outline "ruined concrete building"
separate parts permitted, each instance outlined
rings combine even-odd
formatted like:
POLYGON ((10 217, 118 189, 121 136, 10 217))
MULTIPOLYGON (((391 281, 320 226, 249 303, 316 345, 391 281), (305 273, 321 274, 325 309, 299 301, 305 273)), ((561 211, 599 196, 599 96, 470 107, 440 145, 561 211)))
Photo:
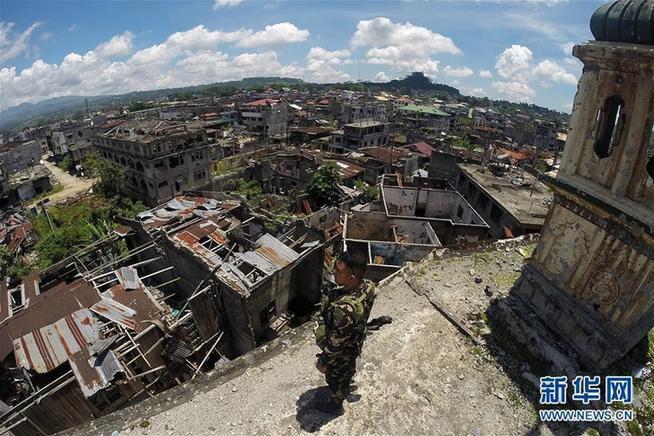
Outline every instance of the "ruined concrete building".
POLYGON ((425 188, 394 183, 392 178, 384 176, 381 187, 380 200, 355 209, 345 218, 344 231, 345 249, 363 252, 367 254, 369 264, 367 274, 369 278, 376 280, 382 279, 401 268, 406 261, 418 261, 435 249, 483 239, 489 237, 489 227, 461 195, 457 191, 425 188))
POLYGON ((184 191, 206 185, 209 180, 209 151, 205 130, 198 124, 153 120, 130 121, 119 125, 95 138, 95 144, 102 158, 120 166, 126 173, 124 188, 125 194, 134 199, 143 201, 147 205, 154 206, 170 199, 184 191))
POLYGON ((518 290, 519 294, 532 308, 576 353, 581 364, 589 370, 601 371, 623 356, 650 331, 654 324, 654 151, 651 138, 653 122, 652 109, 654 82, 654 34, 652 30, 651 2, 621 2, 605 3, 591 18, 591 29, 596 40, 575 46, 572 53, 585 64, 573 106, 571 126, 558 175, 548 180, 555 194, 542 232, 541 241, 527 267, 518 290))
POLYGON ((239 109, 239 120, 246 128, 248 132, 255 133, 267 138, 274 137, 286 137, 288 129, 288 104, 282 101, 271 99, 262 99, 243 104, 239 109))
POLYGON ((219 366, 273 338, 291 323, 291 311, 295 316, 293 322, 306 320, 319 298, 324 259, 323 232, 302 226, 291 227, 276 237, 266 232, 266 223, 257 217, 248 217, 240 201, 187 196, 177 197, 161 206, 139 215, 138 220, 127 220, 110 235, 90 245, 40 274, 33 271, 17 286, 3 280, 0 286, 0 352, 0 428, 18 435, 47 434, 64 430, 103 415, 194 378, 201 370, 219 366))
POLYGON ((123 239, 126 233, 119 229, 112 235, 98 241, 41 273, 31 272, 17 287, 9 287, 4 278, 0 286, 0 357, 2 364, 0 371, 1 428, 17 435, 48 434, 66 429, 110 412, 127 404, 191 378, 208 354, 206 341, 194 344, 188 338, 197 329, 176 319, 164 296, 164 284, 156 288, 153 279, 159 272, 147 275, 141 267, 157 262, 158 256, 152 244, 127 251, 123 239), (134 263, 134 255, 147 252, 150 257, 147 261, 134 263))
POLYGON ((456 184, 456 188, 469 202, 490 226, 494 236, 498 238, 509 238, 526 234, 539 232, 545 221, 551 201, 551 192, 549 188, 528 172, 519 168, 499 164, 486 167, 474 164, 458 164, 459 174, 456 184))
POLYGON ((176 270, 180 281, 174 285, 187 298, 205 311, 203 317, 215 323, 225 334, 219 347, 224 354, 231 358, 249 351, 276 334, 288 322, 287 311, 301 316, 309 313, 319 299, 324 257, 322 242, 322 232, 301 226, 293 227, 276 237, 266 232, 264 220, 248 215, 239 201, 187 196, 178 197, 159 207, 140 214, 137 222, 130 223, 136 230, 133 243, 140 245, 156 237, 168 261, 176 270), (212 283, 203 283, 206 277, 212 277, 212 283))

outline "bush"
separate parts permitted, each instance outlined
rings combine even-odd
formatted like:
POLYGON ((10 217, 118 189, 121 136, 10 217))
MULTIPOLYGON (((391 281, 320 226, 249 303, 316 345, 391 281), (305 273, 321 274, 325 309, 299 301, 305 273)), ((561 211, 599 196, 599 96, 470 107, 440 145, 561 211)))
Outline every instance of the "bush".
POLYGON ((337 206, 343 198, 343 194, 339 186, 341 182, 338 168, 334 162, 330 161, 321 166, 312 176, 307 188, 307 191, 310 196, 320 207, 324 205, 333 206, 337 206))

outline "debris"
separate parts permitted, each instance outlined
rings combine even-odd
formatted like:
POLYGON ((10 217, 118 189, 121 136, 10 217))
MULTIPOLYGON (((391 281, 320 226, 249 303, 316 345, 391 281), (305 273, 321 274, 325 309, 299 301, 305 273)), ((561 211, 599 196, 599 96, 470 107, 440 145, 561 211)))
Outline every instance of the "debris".
POLYGON ((483 282, 481 281, 483 281, 481 277, 477 276, 477 278, 476 276, 474 280, 475 282, 475 283, 479 284, 483 282))
POLYGON ((449 311, 441 304, 437 302, 416 283, 409 278, 405 280, 411 289, 418 295, 425 296, 432 305, 434 307, 449 321, 472 340, 477 345, 483 345, 476 337, 463 323, 458 317, 449 311))

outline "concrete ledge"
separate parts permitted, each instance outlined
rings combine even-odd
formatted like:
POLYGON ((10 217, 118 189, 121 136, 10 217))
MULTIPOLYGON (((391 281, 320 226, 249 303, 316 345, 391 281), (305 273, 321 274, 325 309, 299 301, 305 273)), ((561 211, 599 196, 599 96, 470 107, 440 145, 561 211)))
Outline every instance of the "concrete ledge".
POLYGON ((141 421, 149 417, 169 410, 182 403, 186 402, 199 393, 208 391, 239 376, 252 366, 270 359, 291 347, 307 341, 313 328, 313 322, 309 322, 229 362, 210 372, 200 374, 193 380, 131 405, 72 429, 59 433, 61 435, 76 435, 85 436, 91 434, 110 434, 114 431, 133 426, 137 426, 141 421))

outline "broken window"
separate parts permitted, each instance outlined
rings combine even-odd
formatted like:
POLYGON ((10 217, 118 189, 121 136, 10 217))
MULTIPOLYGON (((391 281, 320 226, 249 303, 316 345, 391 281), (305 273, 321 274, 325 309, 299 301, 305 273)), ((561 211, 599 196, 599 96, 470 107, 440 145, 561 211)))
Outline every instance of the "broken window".
POLYGON ((173 157, 169 158, 169 168, 174 168, 178 166, 180 162, 179 161, 179 157, 173 157))
POLYGON ((594 146, 594 150, 596 154, 600 159, 610 157, 614 148, 618 146, 625 122, 624 103, 623 99, 616 95, 611 97, 607 98, 603 106, 598 112, 596 120, 595 135, 596 140, 594 146))

